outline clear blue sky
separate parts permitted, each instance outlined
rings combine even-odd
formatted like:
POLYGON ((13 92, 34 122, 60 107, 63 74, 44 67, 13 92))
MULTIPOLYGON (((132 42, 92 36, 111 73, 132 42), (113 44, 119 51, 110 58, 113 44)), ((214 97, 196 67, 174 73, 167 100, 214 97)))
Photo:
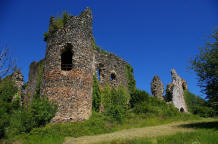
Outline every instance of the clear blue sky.
POLYGON ((134 73, 138 88, 146 90, 150 93, 150 82, 155 74, 159 75, 165 86, 171 82, 170 69, 175 68, 178 74, 186 80, 187 80, 190 91, 198 95, 201 95, 199 86, 197 86, 197 78, 195 73, 191 71, 187 71, 188 59, 192 57, 198 53, 198 47, 203 46, 205 41, 218 24, 218 0, 0 0, 0 42, 8 45, 11 50, 12 55, 17 57, 17 63, 25 77, 26 82, 28 78, 29 64, 33 61, 38 61, 45 56, 45 52, 46 44, 43 40, 43 33, 48 30, 49 16, 56 16, 60 13, 65 10, 74 15, 78 15, 83 10, 87 7, 91 8, 94 20, 93 27, 93 31, 97 44, 106 50, 114 53, 120 56, 129 62, 134 68, 134 73))

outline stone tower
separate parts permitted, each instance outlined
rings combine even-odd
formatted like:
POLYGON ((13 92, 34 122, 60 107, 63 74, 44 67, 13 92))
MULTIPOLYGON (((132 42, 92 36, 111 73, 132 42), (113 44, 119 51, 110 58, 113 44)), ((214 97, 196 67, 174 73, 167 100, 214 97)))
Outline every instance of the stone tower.
MULTIPOLYGON (((46 95, 49 100, 54 103, 58 104, 58 110, 55 116, 52 121, 67 121, 71 120, 76 121, 86 120, 90 117, 92 109, 92 85, 93 81, 94 65, 94 54, 92 34, 92 14, 90 9, 87 9, 78 16, 71 16, 63 28, 59 28, 56 32, 48 36, 47 43, 46 54, 44 64, 44 68, 42 76, 42 83, 40 89, 41 95, 46 95)), ((50 26, 53 25, 54 19, 53 16, 50 21, 50 26)))
POLYGON ((163 95, 164 87, 162 82, 159 77, 160 76, 155 75, 152 80, 151 85, 151 89, 152 95, 162 100, 163 100, 163 95))

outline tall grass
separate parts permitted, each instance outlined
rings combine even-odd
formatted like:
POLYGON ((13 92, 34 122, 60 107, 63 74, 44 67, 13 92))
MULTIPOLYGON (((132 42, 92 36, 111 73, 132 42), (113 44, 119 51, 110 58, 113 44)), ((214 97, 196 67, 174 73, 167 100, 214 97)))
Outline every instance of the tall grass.
POLYGON ((149 115, 137 115, 129 111, 127 116, 122 123, 115 121, 109 117, 93 112, 92 116, 89 120, 82 122, 57 123, 49 124, 44 127, 38 128, 34 128, 30 133, 26 134, 22 134, 8 140, 8 142, 20 141, 21 143, 32 144, 45 144, 50 143, 55 144, 59 144, 63 143, 64 139, 64 137, 76 137, 88 135, 94 135, 99 134, 108 133, 124 129, 142 127, 148 126, 159 125, 172 122, 172 121, 185 120, 195 119, 199 119, 199 117, 195 117, 195 116, 183 113, 179 116, 170 118, 153 116, 149 115))

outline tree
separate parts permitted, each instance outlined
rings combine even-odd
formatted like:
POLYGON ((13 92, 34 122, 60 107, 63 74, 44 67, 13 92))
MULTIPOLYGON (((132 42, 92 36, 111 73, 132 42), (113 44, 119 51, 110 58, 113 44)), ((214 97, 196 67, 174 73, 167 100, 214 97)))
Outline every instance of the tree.
POLYGON ((211 105, 213 107, 217 110, 218 108, 218 29, 212 33, 212 40, 207 42, 205 46, 200 48, 200 52, 198 56, 197 54, 190 62, 191 62, 191 66, 190 68, 196 72, 199 79, 198 78, 199 85, 202 89, 202 92, 206 94, 207 96, 208 101, 211 105))
POLYGON ((4 77, 5 76, 9 73, 15 70, 16 68, 15 60, 9 55, 9 49, 5 46, 0 46, 0 78, 4 77))

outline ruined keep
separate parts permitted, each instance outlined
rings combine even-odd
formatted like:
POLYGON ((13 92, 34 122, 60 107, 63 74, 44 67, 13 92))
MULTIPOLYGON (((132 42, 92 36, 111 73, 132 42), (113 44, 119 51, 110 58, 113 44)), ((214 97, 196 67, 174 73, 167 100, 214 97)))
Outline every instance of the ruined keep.
POLYGON ((172 83, 168 84, 167 89, 168 90, 166 90, 171 97, 171 100, 175 107, 179 109, 180 112, 187 112, 188 110, 187 111, 187 106, 184 99, 184 90, 188 89, 187 88, 187 84, 186 81, 179 76, 173 68, 171 71, 172 83))
POLYGON ((63 26, 57 28, 55 18, 51 16, 48 35, 46 39, 47 45, 45 58, 39 62, 34 62, 30 65, 29 78, 26 90, 25 102, 28 103, 32 101, 36 91, 40 91, 40 95, 46 96, 50 102, 58 104, 58 110, 55 116, 52 120, 53 122, 72 121, 79 121, 88 119, 91 115, 92 109, 92 95, 93 77, 97 72, 99 76, 99 83, 100 87, 104 87, 104 85, 108 84, 112 87, 117 87, 121 85, 127 88, 128 86, 128 82, 126 74, 126 68, 127 62, 113 54, 107 52, 103 52, 96 49, 95 46, 92 30, 92 14, 90 9, 87 9, 78 16, 68 16, 63 26))
POLYGON ((152 95, 162 100, 163 100, 163 96, 164 88, 162 81, 160 80, 159 76, 155 75, 152 80, 151 85, 151 89, 152 95))

